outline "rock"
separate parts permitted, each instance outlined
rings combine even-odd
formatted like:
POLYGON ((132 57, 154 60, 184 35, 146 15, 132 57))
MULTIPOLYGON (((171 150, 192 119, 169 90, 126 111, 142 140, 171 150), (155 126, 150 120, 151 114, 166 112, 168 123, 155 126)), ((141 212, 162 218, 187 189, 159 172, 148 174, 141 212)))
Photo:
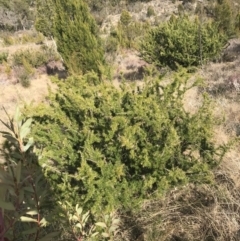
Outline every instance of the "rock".
POLYGON ((240 53, 240 41, 237 39, 231 39, 233 40, 229 40, 228 45, 224 50, 222 56, 222 62, 232 62, 237 59, 240 53))
POLYGON ((49 75, 57 75, 59 79, 66 79, 68 75, 66 70, 62 62, 58 61, 52 61, 48 63, 47 62, 46 68, 48 76, 49 75))

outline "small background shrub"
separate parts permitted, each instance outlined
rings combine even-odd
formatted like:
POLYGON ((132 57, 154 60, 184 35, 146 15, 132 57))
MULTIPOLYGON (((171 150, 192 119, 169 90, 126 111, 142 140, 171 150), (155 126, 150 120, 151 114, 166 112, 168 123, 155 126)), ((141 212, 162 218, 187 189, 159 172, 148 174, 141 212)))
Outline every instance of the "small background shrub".
POLYGON ((28 50, 20 50, 14 53, 11 58, 12 60, 12 65, 15 66, 19 66, 24 64, 24 62, 28 62, 33 68, 36 68, 44 65, 51 61, 56 60, 56 62, 60 58, 56 51, 54 47, 49 47, 45 45, 42 45, 40 49, 41 50, 26 49, 28 50))
POLYGON ((4 63, 2 62, 7 62, 8 57, 8 53, 7 52, 3 52, 1 53, 0 54, 0 64, 4 63))
POLYGON ((31 83, 31 74, 24 68, 20 68, 18 72, 18 79, 21 85, 26 88, 30 87, 31 83))
POLYGON ((130 14, 127 10, 123 10, 121 14, 120 19, 121 24, 125 26, 129 25, 132 19, 131 15, 130 14))
POLYGON ((180 65, 185 67, 201 65, 201 60, 204 61, 210 60, 219 54, 227 40, 227 36, 219 32, 217 25, 211 22, 206 22, 200 23, 198 19, 194 21, 190 20, 188 16, 182 15, 178 17, 172 16, 168 22, 164 23, 157 27, 150 30, 141 45, 140 49, 142 56, 146 61, 162 67, 167 66, 175 70, 179 64, 180 65))
POLYGON ((231 0, 222 0, 220 1, 216 1, 218 2, 214 10, 215 14, 215 20, 218 24, 219 26, 219 30, 226 34, 229 38, 230 37, 234 36, 235 32, 235 24, 237 20, 236 11, 235 13, 234 4, 231 0))
POLYGON ((119 45, 117 38, 114 37, 110 35, 106 40, 105 45, 105 50, 107 53, 111 53, 116 52, 118 48, 118 43, 119 45))
POLYGON ((129 48, 134 48, 138 49, 139 47, 140 42, 142 38, 149 28, 150 26, 147 22, 145 23, 133 21, 126 25, 122 24, 120 20, 117 26, 117 27, 111 30, 109 39, 107 42, 107 47, 110 49, 114 49, 114 46, 117 42, 120 47, 129 48), (113 38, 115 39, 117 40, 113 40, 113 38))
POLYGON ((36 43, 41 43, 44 41, 44 37, 43 34, 35 31, 23 31, 20 33, 5 32, 1 33, 1 37, 3 40, 4 45, 7 46, 19 44, 36 43))
POLYGON ((24 65, 23 64, 24 62, 28 62, 31 66, 35 68, 46 64, 48 60, 46 55, 43 52, 39 51, 29 50, 30 49, 26 50, 21 50, 14 53, 12 57, 13 65, 14 66, 24 65))
POLYGON ((147 9, 147 17, 150 17, 155 15, 155 12, 153 7, 151 6, 150 5, 147 9))
POLYGON ((4 34, 2 37, 4 46, 9 46, 14 44, 14 40, 12 36, 9 34, 4 34))

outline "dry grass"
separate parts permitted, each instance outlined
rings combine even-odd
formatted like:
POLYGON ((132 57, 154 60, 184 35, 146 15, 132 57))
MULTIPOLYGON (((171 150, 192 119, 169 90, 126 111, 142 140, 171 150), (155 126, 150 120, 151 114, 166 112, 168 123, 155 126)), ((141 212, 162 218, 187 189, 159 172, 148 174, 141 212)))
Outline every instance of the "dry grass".
MULTIPOLYGON (((152 201, 146 201, 141 210, 138 214, 134 215, 127 219, 128 227, 123 233, 121 238, 125 240, 146 241, 197 241, 203 240, 210 241, 227 241, 240 240, 240 188, 239 184, 234 181, 226 170, 224 164, 215 171, 215 184, 211 185, 189 185, 181 188, 177 188, 166 194, 164 198, 152 201)), ((238 179, 240 173, 238 168, 238 179)))
MULTIPOLYGON (((31 86, 27 89, 23 87, 18 83, 17 76, 19 69, 14 69, 16 70, 11 69, 10 64, 4 63, 6 64, 0 65, 0 118, 4 121, 6 117, 2 108, 2 105, 10 115, 13 115, 16 108, 16 106, 21 106, 25 104, 29 104, 30 102, 34 102, 38 103, 44 99, 48 92, 48 85, 54 87, 49 78, 46 74, 42 74, 40 70, 35 71, 36 73, 31 81, 31 86)), ((19 44, 6 47, 1 47, 0 50, 2 52, 6 52, 9 54, 9 58, 19 50, 32 50, 30 49, 39 50, 41 45, 34 43, 27 43, 25 44, 19 44)), ((52 41, 45 41, 44 44, 50 47, 54 45, 52 41)), ((4 126, 0 123, 0 130, 4 130, 4 126)), ((0 145, 2 141, 0 134, 0 145)))
MULTIPOLYGON (((6 82, 4 82, 1 86, 1 82, 0 85, 0 118, 6 121, 6 117, 2 107, 3 106, 10 115, 11 116, 13 115, 17 106, 23 106, 24 104, 28 104, 32 102, 38 103, 44 99, 48 92, 48 85, 52 86, 50 87, 54 87, 54 86, 50 81, 47 75, 42 75, 37 78, 33 80, 31 86, 27 89, 23 87, 19 84, 13 85, 6 82)), ((0 123, 0 130, 5 130, 4 126, 0 123)), ((0 135, 0 143, 2 142, 2 138, 0 135)))

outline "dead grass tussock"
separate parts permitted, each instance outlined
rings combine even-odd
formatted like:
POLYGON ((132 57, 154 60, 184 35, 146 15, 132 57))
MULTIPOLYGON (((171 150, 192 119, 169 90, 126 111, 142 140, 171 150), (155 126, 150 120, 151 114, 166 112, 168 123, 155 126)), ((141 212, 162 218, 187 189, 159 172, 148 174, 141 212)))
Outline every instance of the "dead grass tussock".
POLYGON ((139 241, 191 241, 195 240, 218 241, 227 241, 240 240, 240 188, 225 170, 224 164, 215 171, 215 183, 211 185, 190 185, 173 190, 165 195, 162 199, 146 202, 143 206, 141 211, 130 218, 131 222, 128 221, 128 227, 125 232, 124 240, 139 241))

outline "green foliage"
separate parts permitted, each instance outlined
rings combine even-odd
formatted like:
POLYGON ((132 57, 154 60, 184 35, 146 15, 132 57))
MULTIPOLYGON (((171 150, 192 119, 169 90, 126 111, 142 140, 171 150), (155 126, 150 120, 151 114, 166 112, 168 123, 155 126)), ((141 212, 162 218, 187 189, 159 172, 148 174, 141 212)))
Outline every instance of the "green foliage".
POLYGON ((17 73, 19 81, 22 86, 26 88, 30 87, 31 83, 31 79, 33 76, 35 72, 34 68, 33 68, 29 62, 24 59, 23 58, 23 63, 22 63, 23 65, 19 68, 17 73))
POLYGON ((115 213, 107 214, 102 216, 98 214, 98 216, 94 215, 89 211, 85 212, 78 204, 75 207, 68 202, 54 202, 55 200, 38 164, 38 159, 34 152, 34 142, 32 137, 28 138, 31 130, 32 119, 24 119, 18 108, 17 109, 13 119, 5 112, 8 118, 8 122, 0 120, 1 123, 6 127, 8 131, 0 131, 6 141, 1 149, 1 153, 5 160, 5 164, 1 162, 0 171, 0 240, 50 241, 57 237, 57 240, 70 240, 78 240, 95 241, 104 239, 109 241, 114 240, 119 228, 120 220, 115 213), (101 221, 96 223, 95 219, 101 221))
POLYGON ((47 63, 47 59, 45 54, 40 52, 41 51, 36 51, 29 49, 25 50, 16 51, 13 55, 12 58, 12 64, 13 66, 17 66, 22 65, 27 62, 33 67, 38 67, 47 63))
POLYGON ((116 52, 118 48, 118 43, 119 45, 117 38, 114 37, 110 35, 106 40, 105 47, 105 51, 109 53, 116 52))
POLYGON ((42 34, 38 32, 34 31, 27 34, 23 34, 23 36, 18 38, 17 41, 17 43, 24 44, 29 43, 33 43, 40 44, 44 41, 44 37, 43 34, 42 34))
POLYGON ((120 21, 122 25, 126 26, 130 24, 132 18, 130 14, 127 10, 123 10, 120 17, 120 21))
POLYGON ((3 52, 1 53, 0 54, 0 64, 4 63, 2 62, 7 62, 8 57, 8 53, 7 52, 3 52))
POLYGON ((98 235, 98 232, 96 232, 96 227, 92 222, 90 219, 90 212, 88 211, 84 213, 82 208, 77 204, 75 208, 73 208, 71 204, 67 202, 63 205, 60 201, 61 210, 60 208, 61 215, 63 219, 63 223, 68 227, 70 224, 71 228, 69 232, 67 233, 71 233, 71 236, 75 237, 76 240, 80 240, 82 239, 86 240, 91 239, 98 235))
POLYGON ((132 21, 132 22, 127 25, 124 25, 119 22, 115 30, 113 28, 107 41, 106 48, 112 50, 110 49, 114 49, 114 45, 115 47, 116 50, 118 45, 119 46, 126 48, 134 48, 138 49, 140 41, 145 32, 146 33, 150 26, 148 23, 144 23, 132 21))
POLYGON ((208 60, 213 58, 221 52, 222 48, 226 42, 226 35, 219 33, 216 24, 209 22, 200 23, 198 19, 190 20, 188 16, 184 15, 179 17, 172 17, 168 22, 164 23, 157 27, 150 30, 141 46, 141 53, 144 59, 148 62, 154 63, 159 66, 168 66, 173 69, 176 69, 179 64, 186 67, 200 64, 201 60, 208 60))
POLYGON ((236 29, 239 33, 240 29, 240 12, 239 12, 236 17, 236 22, 235 27, 236 25, 236 29))
POLYGON ((18 78, 21 85, 25 88, 26 88, 30 87, 31 83, 31 74, 24 68, 22 68, 18 73, 18 78))
POLYGON ((51 47, 43 46, 40 50, 36 50, 30 49, 16 51, 12 56, 12 65, 15 66, 20 66, 25 64, 27 63, 32 66, 30 67, 36 68, 44 65, 50 61, 54 60, 58 60, 59 58, 52 48, 51 47))
POLYGON ((9 33, 10 32, 5 32, 1 34, 1 38, 3 39, 3 42, 5 46, 16 45, 20 44, 33 43, 41 43, 44 41, 44 37, 41 33, 34 31, 27 31, 18 35, 9 33))
POLYGON ((230 37, 234 35, 235 31, 235 25, 236 17, 234 13, 232 4, 230 0, 220 0, 222 1, 218 1, 218 3, 215 8, 215 20, 219 25, 219 29, 228 36, 230 37))
POLYGON ((52 0, 37 0, 36 4, 36 8, 37 12, 35 22, 35 28, 46 36, 49 37, 53 35, 53 29, 54 13, 55 9, 53 8, 55 7, 52 0))
POLYGON ((37 159, 33 152, 33 138, 29 137, 32 119, 24 119, 17 108, 14 118, 10 118, 7 114, 8 122, 0 121, 6 127, 8 131, 0 131, 0 132, 6 140, 1 153, 5 158, 5 163, 1 164, 0 169, 0 178, 1 182, 0 191, 0 240, 38 240, 49 241, 49 236, 54 237, 59 233, 49 233, 46 237, 44 233, 44 227, 46 227, 47 223, 43 213, 43 206, 45 209, 46 213, 50 213, 46 206, 46 196, 49 200, 49 192, 48 188, 38 164, 37 159))
POLYGON ((59 202, 60 207, 59 212, 56 216, 61 217, 61 221, 57 222, 64 227, 61 227, 62 233, 62 240, 66 240, 67 236, 75 240, 80 240, 93 241, 102 240, 103 237, 105 241, 106 240, 113 241, 115 237, 119 230, 120 220, 115 213, 107 214, 102 216, 96 217, 102 222, 97 222, 93 219, 96 218, 90 211, 84 212, 82 207, 77 204, 74 208, 69 202, 63 203, 59 202))
POLYGON ((14 38, 9 35, 6 35, 2 37, 4 46, 8 46, 16 44, 15 43, 14 38))
POLYGON ((67 1, 63 0, 56 0, 54 1, 56 12, 55 10, 54 25, 54 36, 56 39, 58 50, 62 57, 70 73, 80 74, 88 72, 93 70, 100 75, 101 73, 101 66, 104 61, 103 56, 103 52, 100 40, 97 34, 97 27, 95 22, 92 16, 90 15, 88 7, 82 0, 71 0, 67 1))
POLYGON ((147 17, 155 16, 155 12, 153 7, 151 6, 150 5, 147 9, 147 17))
POLYGON ((189 78, 185 73, 181 73, 168 85, 163 87, 160 80, 148 80, 142 88, 132 85, 122 84, 119 90, 113 84, 106 82, 96 84, 96 75, 89 74, 85 76, 68 78, 66 82, 58 82, 59 88, 56 94, 52 93, 48 98, 49 106, 42 104, 37 107, 28 108, 25 113, 34 119, 33 133, 39 150, 38 154, 42 157, 40 162, 45 171, 45 175, 60 200, 67 200, 73 205, 80 202, 84 209, 101 211, 113 209, 120 206, 131 207, 138 205, 140 201, 154 195, 159 195, 175 185, 191 182, 208 182, 212 179, 210 169, 218 164, 224 152, 220 146, 217 150, 211 141, 213 121, 209 106, 209 101, 205 98, 199 110, 193 115, 184 110, 182 102, 184 93, 187 89, 186 84, 189 78))

